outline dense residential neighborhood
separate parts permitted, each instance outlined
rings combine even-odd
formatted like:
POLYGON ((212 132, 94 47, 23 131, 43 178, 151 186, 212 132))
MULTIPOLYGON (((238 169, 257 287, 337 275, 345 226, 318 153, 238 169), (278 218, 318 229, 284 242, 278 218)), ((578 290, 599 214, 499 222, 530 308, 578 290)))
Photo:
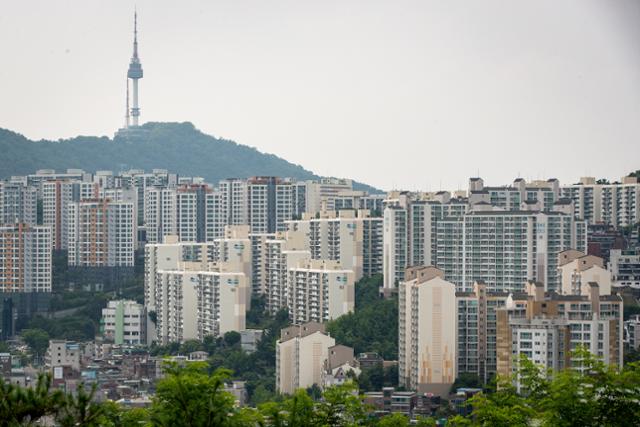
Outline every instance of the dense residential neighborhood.
MULTIPOLYGON (((481 2, 464 8, 432 2, 398 5, 384 2, 260 3, 240 7, 232 2, 185 2, 169 11, 163 1, 149 5, 149 34, 161 41, 148 51, 151 64, 177 65, 149 77, 155 94, 144 99, 138 7, 133 11, 131 56, 121 92, 125 123, 109 136, 34 140, 0 127, 0 426, 356 427, 463 426, 531 427, 640 425, 640 172, 637 168, 637 98, 637 48, 638 7, 625 4, 578 7, 481 2), (277 156, 201 131, 189 122, 143 122, 142 104, 153 99, 152 114, 204 114, 225 132, 220 105, 248 141, 255 130, 272 145, 282 139, 299 159, 316 160, 317 174, 277 156), (167 72, 181 73, 177 92, 157 76, 167 72), (576 66, 594 52, 599 53, 589 66, 576 66), (190 106, 203 92, 206 108, 190 106), (619 54, 624 65, 609 65, 619 54)), ((0 92, 13 93, 0 115, 28 117, 27 128, 61 120, 46 102, 54 98, 60 110, 79 102, 71 94, 87 92, 76 118, 103 119, 108 99, 93 96, 102 88, 82 89, 82 79, 99 80, 89 57, 109 55, 104 24, 117 2, 76 7, 44 5, 9 32, 21 4, 8 4, 0 34, 23 56, 8 55, 0 92), (74 75, 73 92, 64 84, 65 100, 22 78, 35 71, 54 89, 47 76, 74 75), (30 64, 26 53, 47 45, 47 66, 30 64), (65 36, 62 52, 44 39, 65 36), (39 14, 46 15, 47 25, 30 24, 39 14), (63 28, 72 14, 74 30, 63 28), (84 17, 95 14, 90 30, 84 17), (37 92, 37 107, 27 102, 37 92)))

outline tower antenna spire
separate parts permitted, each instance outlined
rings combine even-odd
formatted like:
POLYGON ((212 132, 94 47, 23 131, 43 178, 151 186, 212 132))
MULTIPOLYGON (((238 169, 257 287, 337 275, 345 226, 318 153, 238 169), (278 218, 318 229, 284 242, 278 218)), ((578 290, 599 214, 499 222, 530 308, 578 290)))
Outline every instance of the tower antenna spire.
POLYGON ((131 122, 130 126, 136 127, 139 126, 140 107, 138 101, 138 80, 143 77, 143 72, 138 53, 137 26, 137 9, 134 9, 134 32, 133 55, 130 62, 127 77, 132 80, 132 106, 130 109, 131 122))
POLYGON ((134 46, 133 57, 137 59, 138 57, 138 53, 137 49, 138 45, 137 38, 137 9, 134 8, 134 46))

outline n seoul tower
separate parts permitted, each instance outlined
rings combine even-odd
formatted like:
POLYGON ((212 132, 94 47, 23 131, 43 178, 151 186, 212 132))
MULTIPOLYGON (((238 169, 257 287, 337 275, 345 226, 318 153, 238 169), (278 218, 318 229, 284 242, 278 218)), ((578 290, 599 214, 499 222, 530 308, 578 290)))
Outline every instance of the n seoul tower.
POLYGON ((137 28, 137 12, 134 12, 134 32, 133 55, 130 62, 127 74, 128 79, 132 79, 133 89, 133 106, 129 111, 128 98, 128 84, 127 87, 127 105, 126 128, 139 126, 139 122, 140 110, 138 102, 138 80, 143 77, 143 70, 138 55, 137 28), (130 116, 132 119, 132 123, 130 123, 130 116))

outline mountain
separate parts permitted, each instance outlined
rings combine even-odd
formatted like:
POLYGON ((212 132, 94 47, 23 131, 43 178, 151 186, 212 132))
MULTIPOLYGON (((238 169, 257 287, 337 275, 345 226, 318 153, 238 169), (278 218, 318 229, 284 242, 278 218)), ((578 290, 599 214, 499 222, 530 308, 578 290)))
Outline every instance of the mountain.
MULTIPOLYGON (((63 170, 71 168, 83 169, 87 171, 141 169, 149 171, 155 168, 166 169, 184 176, 200 176, 214 185, 221 179, 233 177, 242 178, 253 176, 272 176, 291 177, 303 180, 320 178, 316 174, 272 154, 263 153, 254 148, 223 139, 219 139, 201 132, 190 123, 165 123, 151 122, 143 125, 135 132, 131 132, 126 136, 119 135, 114 138, 83 136, 57 141, 33 141, 17 133, 0 128, 0 178, 33 173, 38 169, 48 169, 63 170)), ((377 193, 381 191, 361 183, 354 182, 355 189, 377 193)))

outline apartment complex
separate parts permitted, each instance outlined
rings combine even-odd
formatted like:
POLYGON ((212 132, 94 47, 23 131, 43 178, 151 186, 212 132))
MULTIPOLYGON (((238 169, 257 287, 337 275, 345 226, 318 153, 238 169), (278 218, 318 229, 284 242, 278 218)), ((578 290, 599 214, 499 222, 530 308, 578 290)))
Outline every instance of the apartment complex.
POLYGON ((118 345, 126 344, 129 345, 147 345, 146 335, 147 327, 147 314, 144 305, 128 300, 108 301, 107 307, 102 309, 101 330, 104 339, 118 345))
POLYGON ((504 307, 497 310, 497 372, 501 375, 513 375, 517 370, 517 357, 524 354, 539 365, 556 370, 567 368, 581 369, 580 360, 573 358, 571 353, 579 346, 584 347, 607 364, 618 367, 622 366, 623 348, 623 299, 617 295, 602 295, 598 284, 594 282, 589 283, 587 294, 574 294, 564 295, 553 292, 545 293, 543 285, 530 281, 527 285, 527 299, 517 302, 509 300, 504 307))
POLYGON ((414 267, 406 269, 405 280, 399 284, 399 383, 406 388, 446 396, 457 375, 456 356, 456 293, 454 284, 444 280, 444 272, 434 267, 414 267))
POLYGON ((356 211, 350 210, 335 212, 322 212, 317 215, 304 215, 302 220, 288 221, 286 225, 287 232, 291 234, 300 233, 305 248, 310 251, 312 259, 338 261, 342 268, 351 270, 355 273, 356 281, 365 276, 382 273, 382 267, 383 249, 382 245, 383 235, 383 218, 372 218, 366 210, 356 211))
POLYGON ((247 279, 244 273, 224 271, 224 268, 215 269, 214 265, 205 270, 200 270, 200 264, 185 263, 176 270, 158 270, 156 274, 154 303, 157 320, 156 325, 157 339, 159 343, 182 342, 191 339, 203 340, 206 336, 219 336, 229 331, 240 331, 245 329, 245 318, 248 288, 247 279))
MULTIPOLYGON (((409 194, 401 194, 398 199, 390 202, 384 212, 384 291, 393 291, 401 278, 405 268, 412 265, 433 265, 443 270, 447 278, 457 286, 458 290, 469 291, 477 280, 485 281, 491 291, 521 291, 524 281, 532 279, 540 281, 550 290, 557 289, 559 282, 557 274, 557 257, 560 252, 571 248, 586 251, 586 227, 584 222, 573 218, 564 201, 555 201, 548 211, 541 202, 531 200, 535 205, 521 204, 519 210, 512 210, 510 202, 505 205, 503 196, 493 200, 505 206, 495 206, 481 199, 472 204, 473 191, 468 199, 452 199, 442 192, 435 195, 433 201, 413 200, 409 194)), ((491 193, 483 189, 480 194, 487 200, 491 201, 491 193)), ((548 191, 533 192, 544 200, 548 191)))
POLYGON ((52 237, 51 228, 47 226, 33 226, 21 223, 15 223, 11 225, 0 225, 0 292, 12 293, 17 292, 51 292, 52 282, 52 257, 51 253, 52 237))

